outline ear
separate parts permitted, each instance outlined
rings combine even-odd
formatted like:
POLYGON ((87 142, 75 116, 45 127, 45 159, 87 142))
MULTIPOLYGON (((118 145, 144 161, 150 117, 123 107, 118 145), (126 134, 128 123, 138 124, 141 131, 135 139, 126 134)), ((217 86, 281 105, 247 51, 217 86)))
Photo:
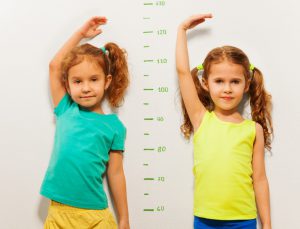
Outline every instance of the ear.
POLYGON ((105 83, 105 90, 108 89, 109 85, 110 86, 112 79, 112 74, 111 76, 110 74, 106 76, 105 83))
POLYGON ((70 90, 68 79, 65 81, 65 87, 69 95, 71 95, 70 90))
POLYGON ((246 83, 244 91, 244 93, 247 93, 249 90, 250 85, 250 81, 249 79, 246 83))
POLYGON ((200 81, 201 86, 208 92, 209 90, 207 81, 203 78, 201 78, 200 81))

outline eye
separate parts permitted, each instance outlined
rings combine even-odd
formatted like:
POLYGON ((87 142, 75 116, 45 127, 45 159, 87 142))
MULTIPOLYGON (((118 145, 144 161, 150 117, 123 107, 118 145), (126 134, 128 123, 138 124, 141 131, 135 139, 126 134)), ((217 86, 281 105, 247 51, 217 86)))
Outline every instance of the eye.
POLYGON ((74 80, 73 83, 76 84, 80 84, 82 82, 79 80, 74 80))
POLYGON ((215 82, 219 84, 223 82, 224 81, 220 79, 216 79, 215 82))
POLYGON ((237 84, 241 83, 240 82, 239 80, 233 80, 232 83, 237 84))
POLYGON ((92 78, 91 81, 95 82, 95 81, 99 80, 96 78, 92 78))

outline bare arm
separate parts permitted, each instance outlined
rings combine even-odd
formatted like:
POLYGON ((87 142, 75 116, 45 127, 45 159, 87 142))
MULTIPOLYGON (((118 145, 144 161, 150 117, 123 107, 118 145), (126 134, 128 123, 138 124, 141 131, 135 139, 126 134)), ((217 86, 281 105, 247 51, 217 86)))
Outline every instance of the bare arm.
POLYGON ((269 188, 268 181, 265 170, 265 164, 264 141, 263 130, 260 124, 256 124, 256 137, 254 145, 253 159, 252 163, 253 167, 253 180, 256 202, 263 229, 271 229, 270 205, 269 188))
POLYGON ((196 89, 190 71, 188 51, 187 44, 187 40, 186 31, 205 21, 206 18, 210 18, 213 16, 210 14, 199 14, 201 15, 196 15, 189 18, 182 23, 178 28, 177 40, 176 47, 176 66, 181 94, 190 119, 194 129, 197 129, 201 121, 206 109, 205 108, 198 97, 196 89))
POLYGON ((106 23, 106 18, 102 17, 93 17, 87 21, 84 25, 71 36, 56 54, 51 61, 49 66, 50 86, 51 93, 54 107, 56 107, 66 92, 65 86, 62 80, 62 76, 61 65, 63 60, 67 53, 69 53, 73 48, 77 46, 80 41, 84 38, 91 38, 96 36, 102 32, 98 27, 106 23))
POLYGON ((119 229, 129 229, 129 223, 128 206, 127 201, 126 184, 125 177, 123 169, 123 156, 122 152, 118 151, 111 151, 110 154, 110 158, 109 160, 107 172, 109 184, 113 197, 114 202, 118 213, 118 219, 119 229))

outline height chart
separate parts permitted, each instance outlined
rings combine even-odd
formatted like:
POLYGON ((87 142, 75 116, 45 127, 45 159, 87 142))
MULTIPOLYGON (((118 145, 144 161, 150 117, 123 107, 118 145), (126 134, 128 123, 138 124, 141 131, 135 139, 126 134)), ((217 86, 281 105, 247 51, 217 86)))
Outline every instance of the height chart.
MULTIPOLYGON (((141 67, 140 72, 141 83, 140 86, 140 107, 142 116, 137 117, 144 123, 141 126, 139 139, 141 139, 142 144, 140 148, 140 162, 141 173, 137 175, 142 183, 142 188, 139 189, 141 193, 139 195, 141 199, 139 213, 140 217, 139 222, 146 223, 148 228, 156 228, 168 216, 168 206, 167 198, 169 178, 166 169, 166 165, 170 152, 170 148, 167 137, 169 128, 168 111, 168 104, 173 100, 172 85, 170 88, 170 77, 174 67, 170 65, 170 57, 173 57, 173 46, 169 49, 168 28, 164 20, 169 10, 168 1, 149 1, 145 0, 140 5, 141 9, 140 20, 141 26, 139 32, 140 41, 138 46, 141 53, 139 62, 141 67)), ((137 227, 142 228, 142 225, 136 225, 137 227)))
POLYGON ((145 0, 138 2, 139 6, 135 15, 129 15, 134 18, 135 30, 130 43, 134 41, 133 48, 128 50, 132 61, 133 86, 131 87, 135 94, 135 98, 130 97, 135 101, 135 106, 130 105, 135 112, 126 115, 125 119, 134 120, 135 125, 128 126, 129 135, 128 148, 128 158, 127 162, 131 164, 127 174, 129 194, 130 219, 133 228, 158 229, 176 228, 181 225, 191 226, 192 218, 192 156, 190 144, 185 144, 180 133, 181 112, 175 65, 175 47, 177 22, 178 18, 169 13, 174 10, 174 3, 166 0, 161 1, 145 0), (185 217, 173 217, 182 213, 182 208, 185 212, 185 217), (130 206, 134 202, 134 206, 130 206))
POLYGON ((161 85, 161 69, 167 68, 168 58, 157 50, 160 50, 158 44, 162 45, 166 40, 168 30, 158 23, 156 23, 158 11, 166 11, 167 9, 166 1, 145 1, 143 4, 143 8, 144 15, 142 19, 144 25, 142 33, 143 37, 143 75, 143 99, 142 103, 144 107, 144 115, 143 119, 144 123, 144 130, 142 134, 144 139, 143 154, 143 160, 142 165, 144 168, 144 172, 145 176, 143 178, 145 188, 143 193, 144 199, 144 205, 141 210, 146 214, 162 214, 166 209, 165 203, 156 195, 164 189, 167 177, 159 172, 163 171, 156 162, 160 158, 167 153, 167 146, 164 144, 159 145, 156 136, 164 126, 166 117, 165 117, 163 108, 155 109, 155 107, 159 107, 159 103, 166 99, 164 95, 168 92, 168 87, 164 85, 161 85))

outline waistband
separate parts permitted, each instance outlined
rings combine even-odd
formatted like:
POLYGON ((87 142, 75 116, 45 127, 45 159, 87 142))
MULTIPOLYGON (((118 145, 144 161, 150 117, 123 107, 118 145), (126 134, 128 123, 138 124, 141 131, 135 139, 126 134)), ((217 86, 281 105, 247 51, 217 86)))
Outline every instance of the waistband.
POLYGON ((88 211, 93 212, 91 211, 100 212, 110 212, 108 208, 102 209, 101 210, 95 209, 88 209, 75 207, 68 205, 66 205, 62 203, 57 202, 53 200, 51 200, 50 209, 57 210, 59 210, 69 212, 77 212, 88 211))

